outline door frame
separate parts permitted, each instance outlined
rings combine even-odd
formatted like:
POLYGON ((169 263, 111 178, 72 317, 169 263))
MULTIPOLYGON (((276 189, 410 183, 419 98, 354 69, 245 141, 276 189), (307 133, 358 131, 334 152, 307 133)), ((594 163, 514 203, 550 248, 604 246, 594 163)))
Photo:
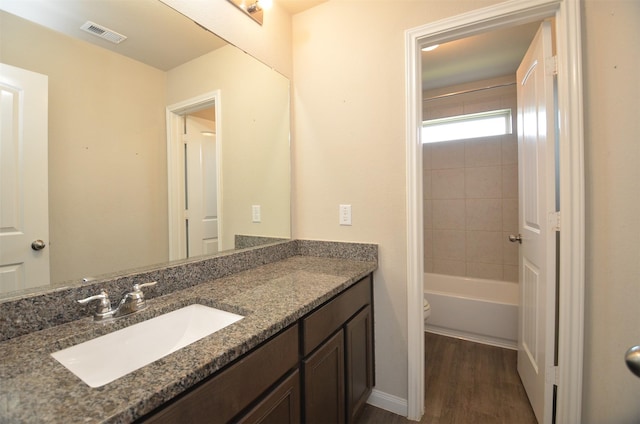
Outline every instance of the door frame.
POLYGON ((214 90, 171 105, 166 108, 167 144, 168 204, 169 260, 184 259, 187 251, 186 238, 183 231, 185 215, 182 201, 185 197, 184 157, 183 138, 183 115, 215 105, 216 139, 216 155, 219 166, 217 167, 218 179, 218 230, 219 244, 222 239, 222 210, 223 194, 220 188, 222 184, 222 151, 221 146, 222 136, 221 113, 221 90, 214 90))
POLYGON ((420 132, 422 117, 421 67, 420 50, 423 45, 443 43, 493 29, 526 23, 550 17, 556 17, 558 69, 558 97, 560 192, 561 227, 559 252, 562 264, 559 275, 558 310, 558 381, 556 422, 580 422, 582 409, 582 378, 584 331, 584 143, 580 0, 512 0, 410 29, 405 32, 406 124, 407 248, 408 395, 407 404, 407 418, 418 421, 424 413, 424 362, 423 299, 424 270, 423 261, 422 150, 420 132))

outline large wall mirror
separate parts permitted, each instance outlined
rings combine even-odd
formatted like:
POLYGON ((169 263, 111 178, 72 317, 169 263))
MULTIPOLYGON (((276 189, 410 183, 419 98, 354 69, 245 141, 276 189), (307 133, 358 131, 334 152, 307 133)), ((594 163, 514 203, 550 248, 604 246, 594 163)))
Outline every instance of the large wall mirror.
MULTIPOLYGON (((132 269, 161 264, 167 261, 233 249, 237 235, 275 239, 290 238, 290 210, 289 81, 285 77, 157 0, 3 0, 0 6, 0 63, 46 76, 47 82, 47 171, 39 186, 48 187, 48 236, 41 237, 47 246, 40 251, 33 250, 28 239, 28 257, 49 256, 48 280, 21 276, 4 278, 5 288, 0 288, 0 299, 25 288, 9 286, 21 280, 36 291, 132 269), (117 44, 103 38, 115 38, 121 34, 128 38, 117 44)), ((0 262, 13 262, 10 243, 0 238, 0 262)), ((7 227, 9 201, 3 199, 0 235, 7 227)), ((6 187, 12 175, 2 172, 2 187, 6 187)), ((29 196, 36 189, 19 195, 29 196)))

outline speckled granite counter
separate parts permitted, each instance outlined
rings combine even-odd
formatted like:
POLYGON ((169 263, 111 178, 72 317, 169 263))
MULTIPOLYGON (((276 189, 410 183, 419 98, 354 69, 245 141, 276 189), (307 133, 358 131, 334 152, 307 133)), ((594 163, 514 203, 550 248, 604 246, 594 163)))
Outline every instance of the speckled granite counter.
POLYGON ((130 422, 151 411, 213 373, 294 322, 316 307, 373 271, 377 265, 375 261, 368 261, 297 255, 263 265, 148 300, 149 307, 144 311, 109 324, 97 324, 88 317, 10 339, 0 344, 0 423, 33 423, 60 422, 69 423, 130 422), (49 355, 53 352, 192 303, 200 303, 245 315, 244 319, 228 327, 111 383, 93 390, 49 355))

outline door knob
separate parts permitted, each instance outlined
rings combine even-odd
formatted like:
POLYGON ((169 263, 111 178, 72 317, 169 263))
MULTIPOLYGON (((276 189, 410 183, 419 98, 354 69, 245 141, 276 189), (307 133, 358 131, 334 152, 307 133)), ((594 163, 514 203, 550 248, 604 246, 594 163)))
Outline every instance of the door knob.
POLYGON ((628 367, 632 373, 639 377, 640 377, 640 345, 637 345, 630 348, 626 353, 625 357, 625 361, 628 367))
POLYGON ((46 246, 45 242, 42 240, 38 240, 40 239, 36 240, 31 243, 31 247, 34 251, 38 251, 44 249, 46 246))
POLYGON ((521 244, 522 244, 522 238, 520 234, 516 235, 511 234, 510 236, 509 234, 509 241, 514 243, 517 242, 521 244))

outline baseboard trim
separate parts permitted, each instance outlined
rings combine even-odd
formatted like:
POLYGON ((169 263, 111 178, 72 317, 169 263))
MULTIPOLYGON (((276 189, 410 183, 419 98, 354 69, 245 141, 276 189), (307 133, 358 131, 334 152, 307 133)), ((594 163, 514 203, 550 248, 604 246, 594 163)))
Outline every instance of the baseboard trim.
POLYGON ((471 333, 441 327, 426 325, 425 332, 451 337, 457 338, 469 341, 512 350, 517 350, 517 342, 515 341, 502 339, 489 336, 473 334, 471 333))
POLYGON ((408 415, 408 409, 407 400, 375 389, 374 388, 366 403, 371 405, 405 417, 408 415))

